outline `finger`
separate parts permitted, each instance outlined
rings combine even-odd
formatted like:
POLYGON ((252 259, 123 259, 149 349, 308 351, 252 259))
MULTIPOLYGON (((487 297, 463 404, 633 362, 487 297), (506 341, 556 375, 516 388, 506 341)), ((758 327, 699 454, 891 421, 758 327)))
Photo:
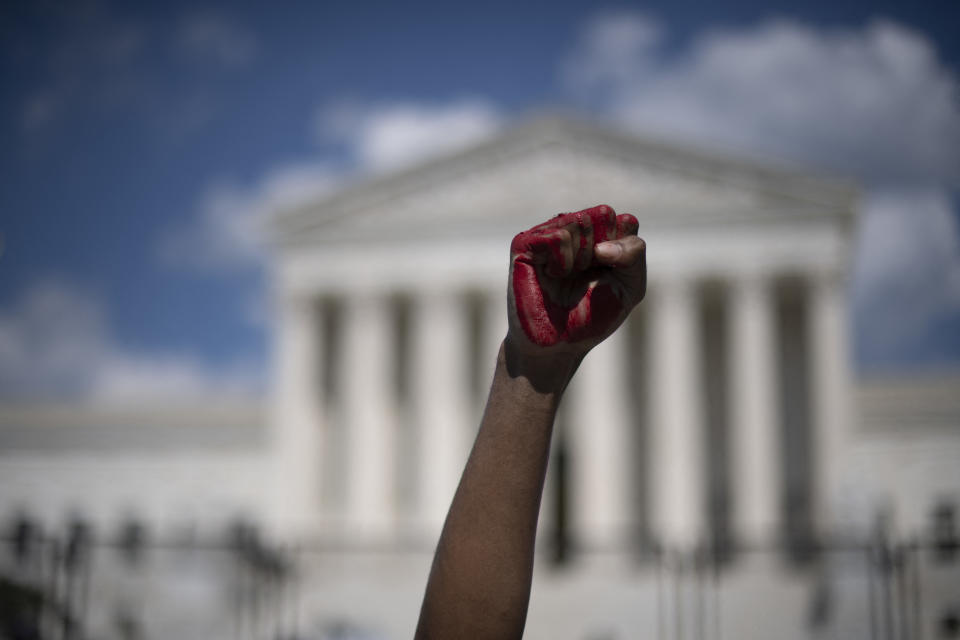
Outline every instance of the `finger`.
POLYGON ((637 218, 630 214, 621 214, 616 217, 616 237, 620 238, 631 235, 635 236, 638 233, 639 225, 637 218))
POLYGON ((594 251, 597 261, 603 265, 625 269, 629 269, 643 263, 645 259, 645 242, 640 238, 634 235, 629 235, 619 239, 598 244, 594 251))
POLYGON ((594 244, 609 240, 615 239, 616 235, 615 231, 616 217, 615 211, 607 205, 599 205, 576 213, 579 224, 592 226, 593 232, 594 244))
POLYGON ((545 232, 561 228, 565 228, 571 225, 579 225, 583 217, 591 215, 595 211, 607 205, 599 205, 599 206, 575 212, 565 213, 558 214, 548 220, 530 228, 526 233, 545 232))
POLYGON ((615 239, 621 235, 618 231, 618 219, 614 210, 607 205, 598 205, 577 212, 560 214, 517 235, 514 239, 511 250, 514 255, 526 254, 526 259, 532 263, 546 265, 548 276, 557 277, 569 275, 574 270, 585 270, 594 263, 593 251, 597 243, 615 239), (556 233, 564 229, 569 235, 569 239, 556 233))
POLYGON ((580 255, 584 249, 584 243, 586 240, 586 234, 584 229, 577 224, 568 224, 563 229, 569 234, 570 242, 571 256, 573 260, 569 271, 565 271, 563 275, 568 275, 574 270, 581 269, 578 265, 580 259, 580 255))
POLYGON ((594 230, 589 218, 584 218, 576 224, 568 225, 566 228, 570 231, 572 239, 572 245, 575 249, 575 256, 573 268, 579 272, 589 267, 593 259, 594 230))
POLYGON ((528 233, 545 232, 557 229, 569 224, 570 220, 568 218, 571 214, 558 214, 548 220, 532 227, 523 233, 528 233))
POLYGON ((584 270, 593 265, 594 261, 593 253, 595 245, 600 242, 615 239, 616 214, 612 208, 606 205, 599 205, 594 207, 577 212, 574 215, 581 234, 581 240, 576 258, 575 269, 584 270))
POLYGON ((570 273, 573 269, 574 257, 573 243, 570 232, 566 229, 558 229, 548 232, 525 232, 515 237, 511 248, 516 260, 534 264, 545 265, 547 274, 552 277, 561 277, 570 273))
POLYGON ((531 228, 528 232, 541 231, 545 231, 565 227, 571 224, 581 225, 585 219, 589 219, 590 223, 597 227, 607 227, 611 225, 615 219, 616 215, 612 207, 605 205, 599 205, 575 212, 559 214, 550 219, 531 228))
POLYGON ((545 241, 550 259, 547 263, 547 275, 554 277, 562 277, 570 274, 573 269, 577 243, 580 239, 574 239, 574 233, 566 229, 560 229, 548 235, 545 241))

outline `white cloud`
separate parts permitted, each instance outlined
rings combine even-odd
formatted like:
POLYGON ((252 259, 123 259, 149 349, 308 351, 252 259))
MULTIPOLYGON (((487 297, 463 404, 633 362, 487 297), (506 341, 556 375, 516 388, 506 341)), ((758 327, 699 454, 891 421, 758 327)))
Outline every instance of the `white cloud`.
POLYGON ((935 324, 960 314, 960 237, 950 195, 960 184, 960 84, 924 35, 888 21, 877 20, 860 29, 821 29, 783 20, 730 30, 705 31, 678 49, 669 49, 664 29, 640 13, 603 14, 587 25, 560 75, 571 92, 622 125, 668 139, 682 139, 797 161, 819 168, 850 174, 863 180, 866 191, 862 206, 852 289, 855 328, 863 360, 876 362, 906 360, 935 324))
POLYGON ((185 354, 137 352, 121 347, 110 333, 101 301, 95 296, 60 282, 47 281, 31 287, 0 316, 0 397, 24 399, 57 399, 70 398, 101 402, 166 401, 254 393, 262 386, 261 374, 254 364, 238 363, 224 369, 212 368, 185 354))
POLYGON ((792 159, 855 174, 871 181, 919 181, 960 185, 960 86, 923 35, 888 21, 876 21, 861 29, 824 30, 789 21, 772 21, 754 28, 705 32, 678 53, 667 53, 662 30, 642 14, 603 15, 589 25, 562 71, 563 82, 578 96, 598 105, 622 124, 666 137, 683 137, 792 159))
POLYGON ((591 91, 601 87, 604 91, 621 91, 635 82, 636 78, 651 72, 651 66, 657 63, 657 48, 664 40, 664 30, 659 23, 642 14, 630 12, 603 14, 584 27, 578 48, 563 67, 564 82, 575 91, 591 91))
POLYGON ((865 202, 859 231, 857 259, 855 264, 853 302, 858 322, 859 340, 863 348, 875 359, 895 359, 904 355, 899 351, 927 333, 934 322, 960 313, 960 229, 948 194, 942 190, 912 189, 874 192, 865 202))
POLYGON ((289 165, 273 170, 252 186, 246 187, 227 182, 219 182, 209 187, 200 202, 196 216, 185 225, 175 229, 160 238, 159 252, 162 262, 175 268, 217 271, 259 268, 266 254, 266 226, 269 216, 327 194, 344 180, 343 171, 328 163, 317 162, 289 165))
POLYGON ((160 238, 159 253, 162 262, 172 267, 216 271, 259 268, 266 256, 266 233, 269 217, 322 197, 351 179, 368 174, 398 169, 443 153, 452 152, 488 137, 501 126, 501 116, 491 104, 476 100, 461 100, 449 104, 431 105, 408 102, 374 106, 342 102, 322 108, 317 115, 316 130, 321 142, 344 145, 353 166, 348 170, 323 160, 282 166, 271 171, 253 185, 246 187, 223 181, 211 185, 202 197, 195 219, 160 238))
POLYGON ((474 99, 457 101, 449 104, 426 104, 406 102, 372 106, 346 102, 326 107, 318 113, 317 128, 321 137, 345 143, 361 171, 376 172, 401 168, 432 157, 468 146, 492 135, 502 125, 502 118, 497 109, 489 102, 474 99))

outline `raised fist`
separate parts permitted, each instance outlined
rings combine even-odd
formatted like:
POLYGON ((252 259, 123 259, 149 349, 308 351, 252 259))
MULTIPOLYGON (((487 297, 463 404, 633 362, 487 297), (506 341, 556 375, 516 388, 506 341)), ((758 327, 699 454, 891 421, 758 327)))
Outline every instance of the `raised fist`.
POLYGON ((600 205, 579 212, 562 214, 515 236, 512 242, 509 289, 510 339, 525 351, 538 352, 562 351, 583 354, 610 335, 644 296, 646 288, 645 243, 637 236, 638 220, 630 214, 616 215, 612 207, 600 205))

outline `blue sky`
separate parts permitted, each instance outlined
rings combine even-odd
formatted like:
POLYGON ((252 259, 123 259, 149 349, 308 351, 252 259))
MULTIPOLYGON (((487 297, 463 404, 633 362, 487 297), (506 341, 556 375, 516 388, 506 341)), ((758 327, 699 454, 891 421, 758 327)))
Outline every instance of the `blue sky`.
POLYGON ((579 112, 625 129, 784 160, 854 176, 866 186, 852 292, 857 365, 864 372, 960 367, 960 265, 957 188, 960 183, 960 46, 954 33, 960 17, 957 3, 771 2, 700 3, 686 0, 667 4, 489 3, 456 6, 446 3, 5 3, 0 12, 0 124, 4 143, 0 148, 0 396, 63 395, 95 397, 257 388, 266 376, 269 346, 261 252, 254 231, 256 218, 271 208, 490 134, 519 118, 545 108, 579 112))

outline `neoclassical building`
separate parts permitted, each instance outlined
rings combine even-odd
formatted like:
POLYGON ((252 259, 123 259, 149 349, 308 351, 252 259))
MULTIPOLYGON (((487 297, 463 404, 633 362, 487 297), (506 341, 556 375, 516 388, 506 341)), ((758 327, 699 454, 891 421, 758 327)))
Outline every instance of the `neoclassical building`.
MULTIPOLYGON (((153 566, 165 579, 102 578, 89 626, 109 630, 113 599, 133 599, 147 630, 177 628, 177 637, 267 638, 298 631, 301 637, 410 637, 434 546, 476 429, 506 324, 506 280, 511 236, 555 214, 603 203, 636 216, 648 245, 649 295, 619 331, 587 357, 562 403, 548 475, 528 629, 530 638, 729 637, 758 638, 858 637, 887 623, 933 634, 960 597, 957 565, 937 564, 923 555, 932 516, 944 536, 954 527, 960 486, 960 378, 854 381, 851 370, 847 290, 858 195, 851 183, 632 137, 572 120, 549 117, 531 120, 477 146, 402 171, 357 182, 328 198, 277 214, 270 223, 275 330, 274 394, 269 404, 126 408, 0 407, 0 516, 28 509, 51 531, 77 510, 107 532, 134 513, 167 549, 193 548, 187 579, 176 559, 153 566), (264 582, 251 582, 224 558, 174 541, 185 526, 196 539, 210 539, 241 516, 287 558, 264 582), (900 565, 880 561, 868 541, 880 535, 919 545, 900 565), (227 598, 214 585, 226 575, 240 581, 227 598), (192 610, 197 624, 170 625, 192 610)), ((34 575, 8 563, 8 575, 34 575)))
POLYGON ((563 119, 540 119, 463 153, 347 189, 334 198, 276 218, 276 290, 279 313, 277 450, 290 483, 278 521, 293 528, 374 540, 437 535, 475 429, 493 361, 506 330, 505 295, 510 237, 553 214, 603 203, 636 215, 649 248, 650 294, 625 327, 588 357, 565 401, 561 438, 567 478, 555 480, 567 488, 568 536, 581 550, 623 550, 641 538, 689 550, 718 531, 749 543, 768 543, 790 529, 825 530, 830 520, 831 498, 839 489, 839 462, 852 426, 846 283, 857 194, 851 185, 628 138, 563 119))

